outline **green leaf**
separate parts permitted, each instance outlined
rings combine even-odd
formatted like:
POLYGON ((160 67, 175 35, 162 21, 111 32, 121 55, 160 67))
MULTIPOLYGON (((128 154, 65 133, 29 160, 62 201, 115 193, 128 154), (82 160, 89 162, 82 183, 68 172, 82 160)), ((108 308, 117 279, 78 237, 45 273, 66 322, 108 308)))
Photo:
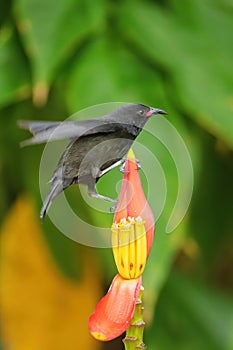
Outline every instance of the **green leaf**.
POLYGON ((139 58, 133 54, 120 44, 117 38, 106 37, 98 39, 91 43, 77 61, 72 71, 69 86, 67 90, 67 99, 70 110, 73 112, 80 108, 95 104, 117 101, 124 102, 141 102, 154 104, 158 105, 162 98, 163 93, 159 76, 155 70, 141 62, 139 58))
POLYGON ((153 325, 149 331, 146 341, 147 345, 153 348, 156 346, 161 350, 170 348, 183 350, 206 349, 219 350, 217 349, 228 350, 233 348, 232 328, 233 322, 233 301, 225 295, 220 293, 212 288, 207 288, 204 284, 191 279, 184 275, 173 272, 171 275, 159 301, 153 325))
POLYGON ((202 258, 205 262, 205 267, 209 268, 216 264, 216 255, 220 259, 219 251, 227 244, 228 240, 231 236, 231 232, 233 204, 232 202, 233 192, 232 182, 233 174, 233 155, 224 145, 218 144, 216 146, 216 141, 210 135, 202 140, 202 148, 201 171, 195 185, 195 190, 192 201, 192 209, 190 217, 190 231, 197 241, 202 253, 202 258))
POLYGON ((1 75, 0 84, 0 107, 1 107, 12 102, 24 99, 29 96, 30 90, 30 75, 28 70, 27 61, 24 55, 21 47, 12 28, 8 26, 9 27, 3 27, 0 32, 0 77, 1 75))
POLYGON ((102 28, 103 24, 104 0, 99 0, 94 2, 90 1, 72 0, 54 0, 50 1, 42 0, 17 0, 15 8, 17 22, 22 38, 31 61, 34 83, 40 83, 49 84, 54 78, 58 68, 75 50, 76 46, 89 34, 102 28))
POLYGON ((233 30, 232 18, 226 10, 215 8, 215 5, 205 1, 197 0, 194 4, 191 0, 186 4, 187 12, 187 18, 182 2, 174 1, 169 8, 164 9, 155 5, 143 3, 134 3, 128 2, 123 4, 120 14, 120 26, 127 40, 134 43, 140 50, 157 64, 162 65, 170 77, 169 87, 172 97, 175 90, 174 102, 177 106, 179 102, 183 111, 214 135, 221 138, 233 148, 232 89, 233 80, 230 73, 233 58, 232 41, 231 34, 233 30))
POLYGON ((160 222, 157 226, 152 250, 151 251, 143 277, 143 284, 145 288, 144 297, 145 315, 145 319, 146 323, 150 324, 154 315, 155 310, 161 291, 163 287, 166 282, 171 270, 174 258, 178 251, 184 243, 187 232, 187 222, 184 222, 170 235, 165 234, 165 226, 166 222, 162 223, 160 222))
MULTIPOLYGON (((0 16, 0 26, 5 22, 7 22, 8 18, 9 18, 12 4, 12 1, 10 1, 0 0, 0 9, 1 7, 0 16)), ((0 344, 0 348, 1 350, 1 346, 0 344)))

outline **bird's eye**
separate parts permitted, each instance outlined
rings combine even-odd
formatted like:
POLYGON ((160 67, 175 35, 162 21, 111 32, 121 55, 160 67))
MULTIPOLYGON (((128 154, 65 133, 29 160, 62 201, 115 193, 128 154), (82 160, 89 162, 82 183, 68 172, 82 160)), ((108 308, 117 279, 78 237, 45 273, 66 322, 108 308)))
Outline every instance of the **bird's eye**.
POLYGON ((144 115, 144 111, 143 110, 139 110, 138 114, 143 115, 144 115))

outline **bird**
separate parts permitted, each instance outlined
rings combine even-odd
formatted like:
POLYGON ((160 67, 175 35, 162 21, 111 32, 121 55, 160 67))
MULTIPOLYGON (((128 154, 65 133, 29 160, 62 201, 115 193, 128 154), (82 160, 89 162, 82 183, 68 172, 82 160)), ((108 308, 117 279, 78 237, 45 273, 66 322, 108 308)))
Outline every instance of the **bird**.
POLYGON ((60 193, 73 184, 83 185, 87 185, 89 195, 94 197, 111 201, 117 201, 113 199, 99 194, 96 189, 96 183, 102 176, 112 169, 124 163, 124 157, 150 117, 159 114, 167 114, 167 112, 161 109, 147 106, 142 104, 131 103, 122 106, 101 117, 91 119, 75 121, 56 122, 44 121, 30 121, 22 120, 18 121, 18 126, 33 133, 33 138, 21 142, 21 146, 33 145, 57 140, 70 139, 69 143, 66 147, 59 160, 56 168, 50 181, 51 185, 50 189, 43 203, 40 213, 40 219, 44 218, 52 202, 60 193))

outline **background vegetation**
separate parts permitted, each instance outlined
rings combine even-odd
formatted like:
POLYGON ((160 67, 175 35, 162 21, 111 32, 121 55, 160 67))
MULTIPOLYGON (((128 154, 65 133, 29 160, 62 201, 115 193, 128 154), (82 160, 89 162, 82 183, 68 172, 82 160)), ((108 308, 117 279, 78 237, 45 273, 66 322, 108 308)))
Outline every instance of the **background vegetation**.
MULTIPOLYGON (((53 226, 48 219, 41 226, 38 216, 41 200, 39 192, 38 171, 43 145, 21 150, 18 143, 29 135, 18 129, 15 122, 19 119, 63 120, 74 112, 94 104, 116 101, 137 101, 166 109, 170 119, 186 142, 192 157, 195 179, 194 193, 189 211, 183 223, 170 235, 164 234, 164 224, 167 220, 177 189, 177 174, 166 150, 157 142, 151 144, 144 132, 139 138, 160 160, 167 177, 169 193, 165 209, 157 224, 157 234, 144 277, 145 293, 145 316, 148 326, 144 335, 148 349, 197 350, 233 350, 233 302, 232 298, 233 286, 233 234, 233 76, 232 72, 233 52, 233 4, 231 0, 160 0, 156 1, 64 0, 0 0, 0 160, 1 278, 0 306, 2 317, 2 349, 20 350, 107 349, 122 349, 121 341, 117 340, 108 344, 100 344, 91 339, 87 329, 87 319, 115 273, 111 252, 105 249, 86 248, 68 239, 53 226)), ((67 191, 74 208, 86 220, 98 225, 109 225, 112 217, 100 216, 83 202, 76 188, 67 191)), ((117 195, 113 185, 121 176, 117 170, 101 179, 98 189, 113 196, 117 195)))

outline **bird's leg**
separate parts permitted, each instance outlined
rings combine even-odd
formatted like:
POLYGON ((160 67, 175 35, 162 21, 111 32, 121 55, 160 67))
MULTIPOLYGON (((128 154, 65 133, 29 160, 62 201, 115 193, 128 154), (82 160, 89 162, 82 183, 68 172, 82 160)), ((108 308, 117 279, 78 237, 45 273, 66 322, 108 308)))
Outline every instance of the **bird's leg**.
POLYGON ((113 202, 117 202, 118 200, 112 198, 96 193, 92 193, 94 192, 88 194, 92 197, 101 199, 113 202))
POLYGON ((101 199, 113 202, 117 202, 118 200, 102 195, 97 193, 95 189, 89 189, 88 192, 88 194, 92 197, 101 199))
POLYGON ((123 157, 122 159, 113 164, 107 168, 101 171, 99 171, 98 176, 99 177, 103 176, 105 174, 116 167, 124 163, 125 161, 125 160, 123 157))
MULTIPOLYGON (((88 192, 88 194, 92 197, 102 199, 113 202, 117 203, 118 202, 118 200, 110 198, 111 197, 108 197, 101 195, 96 192, 88 192)), ((115 213, 117 206, 117 204, 112 206, 111 206, 109 210, 111 214, 112 213, 115 213)))

